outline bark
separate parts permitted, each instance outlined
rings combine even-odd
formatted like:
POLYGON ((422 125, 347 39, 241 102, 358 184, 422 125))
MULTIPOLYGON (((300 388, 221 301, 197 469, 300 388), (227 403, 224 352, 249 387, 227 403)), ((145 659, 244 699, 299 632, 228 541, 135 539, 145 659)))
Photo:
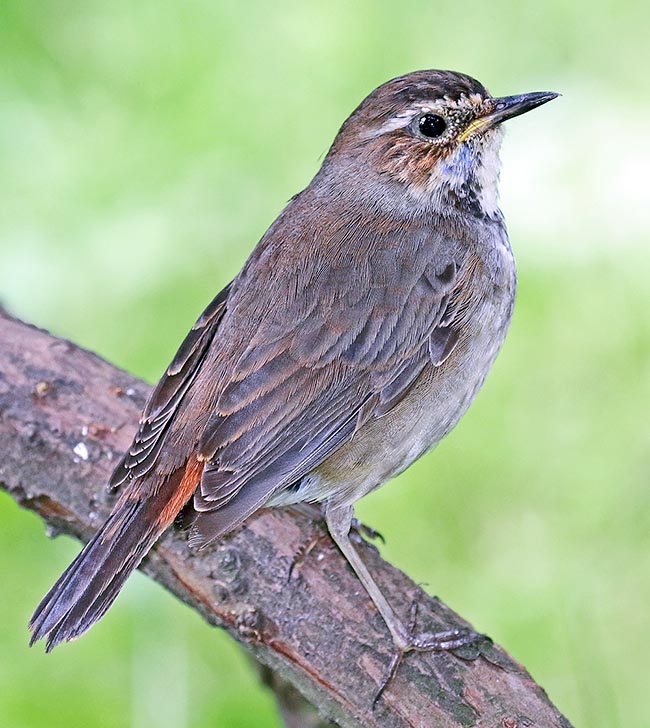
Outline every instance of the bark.
MULTIPOLYGON (((346 728, 362 726, 387 728, 480 726, 485 728, 564 727, 570 725, 520 664, 487 640, 476 647, 449 653, 409 654, 374 710, 371 703, 391 659, 391 639, 363 589, 324 533, 289 581, 288 574, 294 556, 320 529, 301 515, 280 511, 265 511, 252 518, 243 529, 211 548, 196 554, 188 549, 183 529, 170 528, 142 565, 143 570, 214 625, 226 629, 263 667, 266 682, 277 692, 288 725, 328 725, 332 722, 346 728), (321 718, 310 717, 305 701, 317 708, 321 718)), ((85 350, 0 312, 0 486, 24 507, 39 513, 51 532, 63 532, 87 541, 109 512, 113 498, 104 487, 118 455, 129 445, 150 386, 85 350)), ((407 616, 412 600, 419 600, 419 629, 431 631, 469 625, 438 599, 427 595, 405 575, 381 559, 375 548, 361 545, 361 553, 399 613, 407 616)))

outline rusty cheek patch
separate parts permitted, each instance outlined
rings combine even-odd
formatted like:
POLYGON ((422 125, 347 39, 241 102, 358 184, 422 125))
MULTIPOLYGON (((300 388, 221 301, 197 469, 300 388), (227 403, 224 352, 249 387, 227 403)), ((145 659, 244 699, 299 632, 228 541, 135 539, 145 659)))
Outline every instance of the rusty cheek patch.
POLYGON ((388 135, 387 139, 378 149, 378 168, 382 170, 389 175, 409 184, 418 185, 426 185, 432 170, 443 154, 442 148, 425 143, 401 133, 388 135))

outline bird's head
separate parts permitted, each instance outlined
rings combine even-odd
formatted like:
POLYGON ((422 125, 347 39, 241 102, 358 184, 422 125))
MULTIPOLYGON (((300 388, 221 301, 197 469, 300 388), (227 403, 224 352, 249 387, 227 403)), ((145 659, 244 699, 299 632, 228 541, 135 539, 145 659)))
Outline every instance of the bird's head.
POLYGON ((550 92, 537 92, 498 98, 492 97, 483 85, 469 76, 451 71, 430 70, 414 72, 387 82, 376 89, 362 102, 342 126, 327 157, 324 169, 339 171, 349 184, 356 185, 366 195, 377 195, 377 202, 397 202, 391 198, 401 195, 404 206, 415 204, 439 212, 458 210, 481 216, 491 217, 498 214, 497 187, 500 163, 499 156, 503 121, 526 112, 555 98, 557 94, 550 92))

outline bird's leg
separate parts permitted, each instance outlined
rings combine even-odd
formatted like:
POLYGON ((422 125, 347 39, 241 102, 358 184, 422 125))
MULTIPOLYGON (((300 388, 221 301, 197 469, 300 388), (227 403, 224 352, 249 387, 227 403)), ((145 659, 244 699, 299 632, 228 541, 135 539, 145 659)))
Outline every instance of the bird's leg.
POLYGON ((349 533, 353 517, 353 506, 325 507, 325 516, 328 529, 334 541, 356 574, 381 615, 392 636, 396 651, 391 661, 388 674, 382 682, 373 702, 373 707, 394 676, 405 654, 412 651, 437 651, 454 650, 474 642, 483 636, 470 630, 453 629, 434 633, 415 633, 417 610, 417 603, 412 604, 409 624, 405 625, 398 617, 360 557, 350 539, 349 533))
MULTIPOLYGON (((297 549, 289 568, 287 580, 290 582, 293 576, 320 541, 331 538, 325 532, 311 533, 309 540, 304 543, 297 549)), ((376 549, 373 544, 369 544, 368 539, 378 539, 386 543, 381 533, 353 518, 350 527, 350 533, 353 540, 357 543, 365 543, 376 549)), ((304 516, 314 523, 326 525, 326 519, 324 511, 320 505, 304 502, 288 506, 288 509, 304 516)))
MULTIPOLYGON (((368 543, 369 540, 379 540, 384 545, 385 539, 381 533, 373 528, 359 521, 356 517, 352 517, 350 528, 350 533, 354 541, 358 543, 364 542, 368 543)), ((319 504, 304 502, 288 506, 288 509, 300 514, 312 521, 326 524, 326 516, 323 507, 319 504)))

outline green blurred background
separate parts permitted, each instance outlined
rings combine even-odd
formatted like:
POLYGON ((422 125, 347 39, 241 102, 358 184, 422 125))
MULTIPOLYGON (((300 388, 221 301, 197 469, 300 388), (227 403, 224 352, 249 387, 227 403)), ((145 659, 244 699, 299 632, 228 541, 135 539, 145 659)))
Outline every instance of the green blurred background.
MULTIPOLYGON (((201 308, 234 274, 288 197, 308 183, 341 122, 364 95, 387 78, 420 68, 452 68, 476 75, 497 95, 548 89, 564 92, 563 99, 510 124, 503 152, 502 203, 520 268, 520 292, 511 334, 484 390, 464 420, 441 446, 395 482, 361 502, 359 514, 388 538, 382 553, 486 631, 522 661, 577 727, 647 726, 650 707, 647 660, 650 626, 649 438, 646 412, 650 398, 650 203, 648 196, 650 94, 647 2, 415 2, 208 2, 3 0, 0 10, 0 300, 14 313, 82 344, 152 382, 157 378, 201 308)), ((135 575, 107 617, 81 640, 46 657, 40 648, 27 650, 26 620, 35 604, 78 549, 71 539, 46 540, 42 523, 0 493, 0 726, 14 728, 49 726, 191 728, 280 726, 272 698, 259 684, 239 648, 143 576, 135 575)))

